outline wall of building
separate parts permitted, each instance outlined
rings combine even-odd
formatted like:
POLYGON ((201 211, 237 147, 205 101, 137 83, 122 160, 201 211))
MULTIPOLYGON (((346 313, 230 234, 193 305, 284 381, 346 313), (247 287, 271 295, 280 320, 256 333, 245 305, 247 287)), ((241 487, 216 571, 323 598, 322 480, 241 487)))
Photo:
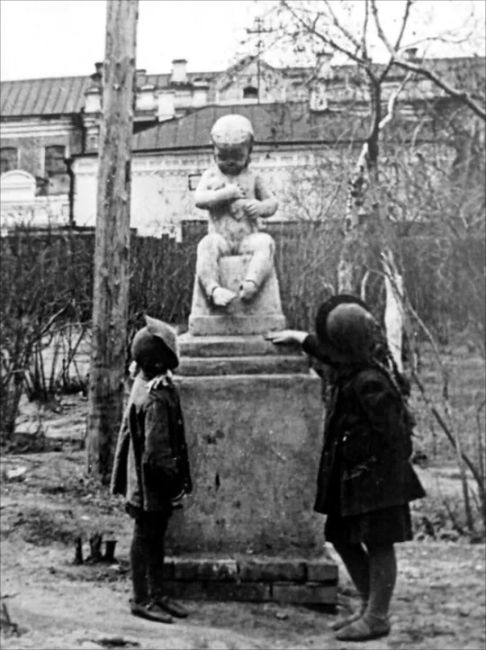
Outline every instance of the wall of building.
MULTIPOLYGON (((207 212, 196 208, 194 204, 194 191, 201 173, 211 164, 212 156, 209 151, 189 153, 167 153, 156 155, 135 154, 132 164, 131 226, 142 235, 159 236, 166 232, 178 237, 181 220, 207 219, 207 212)), ((336 148, 283 146, 278 148, 258 148, 252 155, 252 167, 263 175, 266 183, 279 201, 279 209, 272 220, 295 219, 299 203, 306 202, 308 213, 316 217, 320 204, 327 195, 330 200, 336 189, 336 180, 327 177, 339 170, 348 158, 347 147, 336 148), (316 175, 326 175, 327 182, 323 183, 325 189, 311 195, 308 189, 312 186, 317 190, 316 175)), ((74 161, 73 170, 75 177, 74 208, 74 223, 79 226, 94 226, 96 221, 96 195, 98 160, 94 157, 79 157, 74 161)))
MULTIPOLYGON (((266 184, 279 201, 279 208, 271 221, 284 221, 300 219, 319 220, 344 216, 348 181, 358 158, 361 145, 342 142, 338 145, 289 145, 273 147, 258 147, 252 154, 252 168, 261 173, 266 184)), ((201 174, 213 161, 209 151, 152 154, 136 154, 132 161, 131 225, 141 236, 160 236, 165 233, 180 238, 181 222, 185 220, 207 220, 207 212, 194 206, 194 192, 201 174)), ((453 158, 453 150, 439 143, 420 142, 410 147, 383 145, 383 172, 388 179, 388 186, 398 201, 409 207, 396 218, 422 218, 419 214, 411 214, 409 183, 414 176, 423 174, 422 160, 436 161, 443 173, 450 165, 453 158)), ((96 222, 96 183, 98 165, 97 158, 89 156, 75 159, 73 169, 75 177, 74 221, 77 226, 94 226, 96 222)), ((428 174, 431 184, 441 184, 442 175, 428 174)))
POLYGON ((0 132, 0 148, 14 147, 17 151, 17 169, 25 171, 38 179, 37 188, 37 194, 44 195, 50 195, 69 194, 70 180, 67 172, 48 176, 45 164, 45 148, 51 146, 64 146, 65 157, 68 158, 73 154, 81 152, 82 148, 82 128, 70 118, 51 117, 53 118, 34 118, 11 121, 1 123, 0 132), (43 178, 46 182, 41 182, 43 178))

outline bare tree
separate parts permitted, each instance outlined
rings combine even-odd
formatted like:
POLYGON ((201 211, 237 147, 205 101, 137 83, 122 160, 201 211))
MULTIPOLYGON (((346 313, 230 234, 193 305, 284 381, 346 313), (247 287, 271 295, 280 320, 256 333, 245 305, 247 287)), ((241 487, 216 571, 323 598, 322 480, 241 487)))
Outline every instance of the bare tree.
POLYGON ((380 164, 383 136, 386 131, 393 128, 397 103, 404 88, 416 87, 418 77, 426 77, 438 89, 484 120, 484 110, 477 98, 465 88, 458 88, 428 67, 424 61, 406 59, 406 37, 414 4, 413 0, 406 0, 402 5, 402 13, 393 37, 385 32, 376 0, 368 0, 358 3, 337 3, 327 0, 316 2, 301 2, 294 0, 280 0, 276 14, 281 22, 272 28, 272 39, 275 43, 275 33, 280 33, 282 40, 291 40, 297 51, 307 50, 316 54, 323 51, 332 52, 355 64, 358 82, 364 90, 360 98, 368 108, 361 109, 368 113, 368 132, 348 184, 348 200, 343 222, 344 240, 338 270, 338 290, 364 294, 370 273, 381 274, 386 296, 384 319, 391 349, 397 364, 401 367, 404 312, 403 307, 403 279, 395 252, 387 205, 380 181, 380 164), (384 62, 377 63, 372 57, 373 45, 380 41, 385 45, 387 56, 384 62))
MULTIPOLYGON (((385 29, 377 0, 349 3, 332 1, 304 2, 281 0, 278 11, 267 18, 280 21, 273 28, 272 39, 278 31, 283 42, 291 43, 297 53, 318 55, 324 50, 347 60, 348 87, 357 101, 348 110, 349 119, 367 116, 367 132, 348 181, 347 200, 342 215, 344 237, 338 268, 338 288, 367 297, 372 278, 380 280, 385 296, 383 316, 392 353, 400 367, 402 358, 402 336, 405 330, 420 330, 429 344, 436 362, 442 393, 431 395, 415 372, 416 383, 432 416, 454 449, 462 480, 467 529, 474 532, 475 522, 466 470, 470 470, 478 489, 481 519, 486 526, 484 456, 484 433, 478 433, 476 448, 481 452, 477 463, 460 435, 460 419, 455 415, 449 399, 449 370, 442 360, 436 334, 412 305, 404 290, 404 269, 400 263, 400 246, 397 240, 396 219, 427 221, 427 230, 437 235, 430 238, 445 256, 436 264, 443 288, 440 295, 451 297, 455 280, 448 275, 453 255, 471 245, 467 237, 484 237, 484 177, 477 176, 484 172, 484 74, 473 80, 472 65, 461 79, 452 62, 449 69, 407 51, 410 44, 408 35, 412 10, 421 3, 406 0, 402 5, 402 13, 393 35, 385 29), (427 128, 434 130, 429 139, 439 141, 438 156, 414 146, 418 133, 427 128), (416 99, 412 119, 406 119, 397 107, 406 105, 407 95, 416 99), (378 62, 373 56, 372 44, 377 42, 385 46, 385 59, 378 62), (390 157, 388 137, 403 151, 390 157), (395 185, 389 180, 396 171, 401 181, 395 185), (406 138, 401 140, 400 132, 405 126, 406 138)), ((471 298, 464 313, 471 316, 471 326, 484 333, 484 318, 477 314, 484 303, 484 272, 472 258, 464 260, 468 269, 458 290, 471 298)), ((484 398, 477 407, 477 415, 484 414, 484 398)))

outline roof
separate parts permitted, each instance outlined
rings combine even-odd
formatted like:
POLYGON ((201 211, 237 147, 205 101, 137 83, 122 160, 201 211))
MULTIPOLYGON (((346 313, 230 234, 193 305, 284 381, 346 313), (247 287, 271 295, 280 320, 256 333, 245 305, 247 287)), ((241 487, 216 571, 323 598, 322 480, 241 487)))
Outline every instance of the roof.
MULTIPOLYGON (((32 79, 5 81, 1 83, 0 104, 0 112, 2 117, 8 117, 46 115, 69 115, 79 113, 84 106, 85 102, 84 94, 88 88, 94 85, 93 79, 89 76, 72 76, 68 77, 32 79)), ((137 82, 138 88, 149 83, 157 88, 163 88, 169 85, 171 74, 147 74, 137 75, 137 82)), ((198 79, 209 79, 217 73, 211 72, 203 73, 188 73, 188 83, 198 79)))
POLYGON ((63 77, 61 78, 35 79, 16 81, 6 81, 1 83, 1 101, 0 108, 2 117, 15 116, 72 114, 80 112, 85 102, 84 93, 93 82, 89 77, 63 77))
MULTIPOLYGON (((32 79, 5 81, 1 83, 0 110, 2 118, 12 117, 54 115, 69 115, 79 113, 83 107, 85 102, 84 93, 94 83, 91 75, 54 78, 32 79)), ((480 57, 428 59, 426 63, 452 85, 468 85, 476 76, 476 83, 484 93, 485 57, 480 57)), ((224 79, 230 70, 237 70, 249 63, 253 57, 246 57, 226 70, 187 73, 187 84, 189 85, 198 80, 214 81, 217 77, 224 79)), ((148 74, 144 71, 137 71, 137 87, 150 84, 160 89, 170 87, 171 73, 148 74)), ((336 83, 345 78, 359 77, 361 71, 353 64, 333 66, 336 83)), ((291 67, 293 68, 273 68, 286 75, 302 77, 306 74, 312 74, 313 68, 291 67)), ((384 65, 378 64, 375 69, 381 70, 384 65)), ((403 76, 403 71, 397 71, 398 76, 403 76)), ((267 68, 272 68, 269 64, 265 64, 267 68)))
MULTIPOLYGON (((214 105, 204 107, 181 118, 162 122, 134 135, 133 151, 188 149, 208 147, 210 142, 210 130, 217 119, 225 114, 237 113, 247 117, 253 125, 256 144, 319 142, 335 143, 341 140, 346 142, 363 140, 369 131, 369 116, 353 115, 351 120, 347 109, 317 112, 310 110, 308 102, 294 102, 296 103, 250 104, 224 106, 214 105)), ((416 127, 416 123, 409 120, 401 120, 402 126, 408 124, 410 132, 416 127)), ((422 138, 426 138, 427 128, 425 125, 421 131, 422 138)))

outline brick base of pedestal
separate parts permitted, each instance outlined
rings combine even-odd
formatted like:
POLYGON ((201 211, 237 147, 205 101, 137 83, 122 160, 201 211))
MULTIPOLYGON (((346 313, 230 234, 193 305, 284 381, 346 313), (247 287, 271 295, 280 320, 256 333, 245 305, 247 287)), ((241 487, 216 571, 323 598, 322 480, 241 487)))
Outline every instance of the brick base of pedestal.
POLYGON ((184 599, 207 600, 266 602, 323 605, 334 608, 337 602, 338 568, 330 559, 325 558, 313 559, 255 558, 249 557, 223 558, 174 558, 168 557, 164 569, 165 576, 164 589, 168 595, 184 599))

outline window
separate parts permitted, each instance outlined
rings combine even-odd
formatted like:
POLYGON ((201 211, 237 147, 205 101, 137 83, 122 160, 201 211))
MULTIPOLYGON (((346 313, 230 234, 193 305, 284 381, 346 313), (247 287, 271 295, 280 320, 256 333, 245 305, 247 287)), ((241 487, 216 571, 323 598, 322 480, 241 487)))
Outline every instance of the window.
POLYGON ((196 190, 202 175, 201 173, 190 173, 188 177, 188 184, 189 190, 194 191, 196 190))
POLYGON ((65 153, 65 149, 64 145, 54 145, 45 147, 45 163, 44 168, 45 172, 45 176, 50 177, 57 174, 66 174, 65 153))
POLYGON ((258 89, 252 86, 248 86, 243 89, 243 98, 246 99, 257 99, 258 97, 258 89))
POLYGON ((14 169, 18 169, 18 152, 17 148, 13 147, 6 147, 0 149, 1 160, 1 164, 0 173, 4 173, 14 169))

